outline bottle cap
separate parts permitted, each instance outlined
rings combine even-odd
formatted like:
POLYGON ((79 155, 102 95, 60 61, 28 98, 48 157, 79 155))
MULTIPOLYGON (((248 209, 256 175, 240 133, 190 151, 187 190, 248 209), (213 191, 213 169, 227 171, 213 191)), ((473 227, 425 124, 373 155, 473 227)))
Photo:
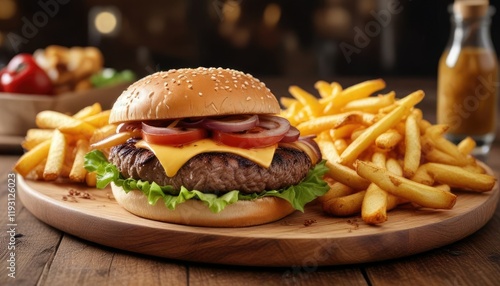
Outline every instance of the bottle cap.
POLYGON ((460 15, 464 18, 477 18, 482 17, 486 15, 489 7, 489 0, 455 0, 453 7, 453 13, 460 15))

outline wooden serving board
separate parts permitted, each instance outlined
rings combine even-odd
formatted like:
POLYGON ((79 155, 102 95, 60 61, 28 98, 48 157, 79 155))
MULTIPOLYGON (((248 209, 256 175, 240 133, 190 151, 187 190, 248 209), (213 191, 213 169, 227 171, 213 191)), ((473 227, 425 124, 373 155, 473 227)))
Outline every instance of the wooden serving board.
POLYGON ((42 221, 65 232, 96 243, 124 250, 156 256, 182 260, 234 265, 315 267, 321 265, 342 265, 378 261, 411 255, 449 244, 470 235, 485 225, 493 215, 499 198, 498 182, 492 191, 485 193, 459 192, 456 204, 452 210, 432 210, 400 207, 388 213, 388 221, 378 226, 365 225, 359 217, 335 218, 324 215, 318 205, 307 205, 305 213, 297 212, 279 221, 265 225, 240 228, 214 228, 186 226, 147 220, 128 213, 115 202, 110 189, 98 190, 72 184, 60 184, 25 180, 18 175, 19 196, 26 208, 42 221), (69 196, 77 190, 81 195, 69 196), (90 198, 85 198, 83 194, 88 194, 90 198))

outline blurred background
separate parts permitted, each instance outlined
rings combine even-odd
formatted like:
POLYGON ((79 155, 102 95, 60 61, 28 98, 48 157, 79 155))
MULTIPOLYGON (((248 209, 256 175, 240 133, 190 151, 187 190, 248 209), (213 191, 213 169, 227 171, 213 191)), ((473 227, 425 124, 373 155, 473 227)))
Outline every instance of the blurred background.
MULTIPOLYGON (((337 76, 411 76, 436 77, 438 60, 449 38, 450 30, 449 0, 297 0, 293 1, 277 0, 171 0, 167 1, 153 0, 140 1, 124 0, 40 0, 36 1, 0 0, 0 67, 6 64, 11 57, 20 52, 32 53, 37 49, 55 44, 65 46, 97 46, 104 54, 105 66, 120 69, 131 69, 141 76, 155 71, 181 67, 218 66, 233 68, 249 72, 256 76, 301 76, 331 79, 337 76)), ((500 15, 494 15, 492 22, 492 38, 498 54, 500 46, 500 15)), ((492 1, 491 5, 498 7, 498 1, 492 1)))

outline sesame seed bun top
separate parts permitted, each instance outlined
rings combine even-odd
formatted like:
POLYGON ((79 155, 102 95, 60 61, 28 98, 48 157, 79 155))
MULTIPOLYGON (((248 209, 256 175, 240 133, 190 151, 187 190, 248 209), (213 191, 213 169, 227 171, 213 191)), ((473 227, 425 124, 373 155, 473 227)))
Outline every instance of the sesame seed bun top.
POLYGON ((280 107, 276 98, 263 83, 249 74, 234 70, 219 68, 200 68, 193 69, 175 69, 154 73, 139 80, 127 88, 117 99, 111 111, 109 122, 114 123, 145 120, 168 119, 239 114, 274 114, 279 113, 280 107))

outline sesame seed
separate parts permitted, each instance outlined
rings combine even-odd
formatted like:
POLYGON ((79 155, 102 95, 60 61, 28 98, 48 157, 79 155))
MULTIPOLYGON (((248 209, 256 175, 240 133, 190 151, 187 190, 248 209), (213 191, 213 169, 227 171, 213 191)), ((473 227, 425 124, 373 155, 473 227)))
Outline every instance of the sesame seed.
POLYGON ((248 96, 246 99, 247 101, 251 100, 251 97, 248 96))
POLYGON ((193 89, 193 85, 191 83, 190 85, 189 83, 188 88, 192 90, 193 89))
POLYGON ((202 96, 202 92, 199 92, 198 95, 201 96, 202 96))

